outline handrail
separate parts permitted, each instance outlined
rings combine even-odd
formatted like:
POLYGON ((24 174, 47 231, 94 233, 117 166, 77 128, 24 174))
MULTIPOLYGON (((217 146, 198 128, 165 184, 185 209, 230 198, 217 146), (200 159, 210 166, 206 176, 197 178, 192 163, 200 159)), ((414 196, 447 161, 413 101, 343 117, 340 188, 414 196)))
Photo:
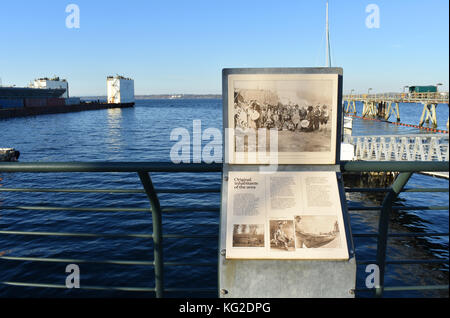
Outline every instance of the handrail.
POLYGON ((212 163, 214 164, 174 164, 170 162, 92 162, 88 163, 84 162, 47 162, 43 163, 39 162, 35 163, 17 162, 2 162, 0 165, 0 172, 40 172, 44 173, 53 172, 222 172, 222 164, 212 163))
POLYGON ((425 92, 423 93, 411 93, 379 94, 352 94, 343 96, 344 100, 354 101, 375 100, 383 101, 406 102, 428 102, 426 101, 435 102, 449 103, 449 92, 425 92))
MULTIPOLYGON (((144 292, 154 292, 157 297, 163 297, 165 292, 181 291, 202 292, 211 289, 190 289, 164 288, 163 266, 180 266, 184 265, 201 266, 213 266, 213 263, 164 262, 162 251, 163 240, 168 239, 194 238, 205 239, 218 239, 218 235, 161 234, 162 213, 194 211, 199 212, 220 212, 219 206, 181 207, 160 207, 157 193, 220 193, 220 188, 176 189, 154 189, 150 173, 198 173, 222 173, 222 164, 176 164, 164 162, 94 162, 88 163, 80 162, 66 163, 62 162, 52 163, 1 163, 0 164, 0 173, 23 173, 110 172, 135 172, 139 177, 144 189, 71 189, 49 188, 0 188, 0 193, 13 192, 43 192, 92 193, 135 193, 146 194, 150 203, 150 207, 74 207, 52 206, 1 206, 0 210, 14 209, 19 210, 61 210, 79 212, 140 212, 152 214, 153 234, 135 233, 122 234, 96 233, 37 232, 15 231, 0 231, 0 235, 49 236, 96 237, 130 237, 150 239, 154 241, 154 259, 150 261, 116 260, 98 260, 0 256, 0 260, 16 261, 61 262, 73 261, 110 264, 153 266, 155 274, 155 288, 85 286, 85 289, 137 291, 144 292)), ((380 268, 381 285, 376 289, 376 296, 382 296, 384 291, 399 291, 418 286, 406 287, 384 286, 385 264, 401 264, 448 263, 448 259, 416 260, 396 260, 386 259, 388 237, 425 237, 448 236, 450 233, 388 233, 389 215, 393 210, 448 210, 448 206, 394 206, 393 203, 400 192, 448 192, 448 188, 404 188, 412 173, 424 171, 437 172, 449 170, 448 162, 404 162, 344 161, 339 164, 342 172, 400 172, 400 176, 390 188, 363 188, 345 189, 349 192, 370 192, 387 193, 381 206, 367 207, 350 205, 349 210, 380 211, 379 233, 354 233, 353 237, 374 237, 378 239, 376 260, 357 261, 359 265, 369 262, 377 264, 380 268)), ((52 284, 39 284, 20 282, 1 282, 6 285, 40 287, 64 288, 63 286, 52 284)), ((433 289, 433 286, 420 286, 415 289, 433 289)), ((434 286, 438 290, 442 286, 434 286)))
MULTIPOLYGON (((154 172, 179 173, 200 172, 204 173, 211 172, 222 172, 222 164, 218 163, 208 164, 175 164, 168 162, 144 162, 140 163, 132 162, 100 162, 86 163, 80 162, 64 163, 60 162, 38 163, 10 162, 0 162, 0 172, 31 172, 35 173, 66 172, 154 172)), ((342 172, 389 172, 393 171, 400 172, 411 172, 430 171, 434 172, 449 171, 448 162, 428 162, 424 161, 404 162, 354 161, 343 161, 339 164, 342 172)))

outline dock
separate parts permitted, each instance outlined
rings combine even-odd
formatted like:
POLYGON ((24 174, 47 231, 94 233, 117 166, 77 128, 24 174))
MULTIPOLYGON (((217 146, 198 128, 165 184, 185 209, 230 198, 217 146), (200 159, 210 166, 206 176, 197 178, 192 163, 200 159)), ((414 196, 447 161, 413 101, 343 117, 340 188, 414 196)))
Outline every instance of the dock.
POLYGON ((118 108, 127 108, 134 107, 135 103, 104 103, 89 102, 76 105, 47 106, 39 107, 26 107, 7 109, 0 109, 0 119, 20 117, 34 116, 48 114, 53 114, 66 113, 96 110, 118 108))
MULTIPOLYGON (((418 127, 422 127, 426 123, 430 123, 433 128, 437 128, 437 122, 436 107, 440 104, 444 104, 449 105, 449 92, 427 92, 425 93, 397 93, 344 95, 344 102, 348 103, 344 110, 345 114, 349 114, 356 115, 356 102, 362 102, 363 104, 362 118, 367 119, 379 118, 387 121, 392 115, 396 117, 396 121, 400 123, 400 103, 415 103, 424 105, 421 117, 418 124, 418 127)), ((447 130, 449 127, 449 122, 447 119, 447 130)))
POLYGON ((447 179, 448 181, 449 177, 449 173, 448 171, 446 172, 420 172, 420 174, 427 175, 439 178, 447 179))

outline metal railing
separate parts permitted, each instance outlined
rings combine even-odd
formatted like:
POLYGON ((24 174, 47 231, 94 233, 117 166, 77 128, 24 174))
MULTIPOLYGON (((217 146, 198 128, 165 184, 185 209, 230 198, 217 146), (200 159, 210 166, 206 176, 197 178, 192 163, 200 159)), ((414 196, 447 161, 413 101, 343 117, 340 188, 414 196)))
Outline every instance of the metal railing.
POLYGON ((380 161, 449 161, 449 136, 446 134, 416 134, 414 135, 389 135, 367 136, 345 136, 344 139, 355 146, 355 160, 380 161))
MULTIPOLYGON (((164 262, 162 246, 165 239, 172 238, 206 238, 217 239, 219 235, 192 235, 164 234, 161 227, 163 214, 170 212, 190 212, 193 208, 179 207, 161 207, 157 194, 168 193, 220 193, 220 188, 184 189, 155 189, 149 173, 201 173, 222 172, 222 164, 183 164, 161 163, 112 163, 96 162, 94 163, 0 163, 0 173, 62 173, 83 172, 87 173, 98 172, 135 172, 140 179, 143 189, 87 189, 33 188, 0 188, 0 193, 17 192, 23 193, 32 192, 50 193, 55 192, 78 193, 109 193, 146 194, 150 204, 148 208, 103 207, 86 208, 65 206, 0 206, 0 210, 59 210, 102 212, 116 212, 133 211, 150 212, 152 217, 153 233, 100 234, 96 233, 0 231, 0 235, 15 235, 55 237, 59 236, 92 238, 103 237, 123 237, 153 239, 154 259, 150 261, 46 258, 40 258, 0 256, 0 261, 20 261, 52 263, 89 263, 154 266, 155 287, 134 287, 81 286, 81 289, 145 292, 154 292, 157 298, 164 297, 166 292, 182 292, 186 293, 205 292, 217 293, 217 290, 208 288, 166 288, 164 282, 164 266, 217 266, 217 262, 197 262, 193 263, 175 262, 164 262)), ((406 184, 413 173, 423 171, 449 171, 448 162, 352 162, 341 162, 341 171, 346 172, 386 172, 395 171, 400 173, 392 187, 380 189, 362 188, 345 189, 349 192, 386 192, 385 198, 381 206, 374 207, 352 206, 349 211, 359 210, 380 211, 378 233, 354 233, 352 237, 377 237, 377 250, 376 259, 357 261, 357 265, 378 264, 380 271, 380 285, 375 290, 376 296, 382 296, 384 291, 427 290, 448 289, 448 285, 420 286, 385 286, 384 281, 386 265, 397 264, 448 263, 448 259, 418 260, 386 260, 387 242, 389 237, 423 237, 448 236, 450 233, 388 233, 389 217, 393 210, 448 210, 448 206, 393 206, 394 201, 401 192, 449 192, 448 188, 405 189, 406 184)), ((39 284, 31 282, 4 281, 0 284, 11 286, 54 288, 67 288, 63 285, 53 284, 39 284)), ((200 207, 195 211, 220 211, 219 202, 216 206, 200 207)), ((362 289, 356 291, 371 291, 362 289)))
POLYGON ((384 102, 389 101, 397 103, 425 103, 423 102, 432 103, 438 103, 449 104, 449 92, 425 92, 423 93, 401 93, 391 94, 387 93, 375 94, 358 94, 344 95, 344 101, 377 101, 384 102))

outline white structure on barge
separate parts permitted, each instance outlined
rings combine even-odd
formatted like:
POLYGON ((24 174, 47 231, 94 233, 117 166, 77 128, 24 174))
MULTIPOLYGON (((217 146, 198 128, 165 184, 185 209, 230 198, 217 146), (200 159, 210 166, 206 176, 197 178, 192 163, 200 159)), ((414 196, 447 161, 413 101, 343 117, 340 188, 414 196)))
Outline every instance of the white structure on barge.
POLYGON ((63 98, 69 98, 69 88, 67 80, 63 79, 60 79, 59 77, 56 77, 52 78, 42 78, 36 79, 28 86, 31 88, 52 89, 66 89, 65 93, 60 97, 63 98))
POLYGON ((107 79, 107 100, 109 104, 130 103, 134 103, 135 99, 134 92, 134 80, 120 76, 108 76, 107 79))

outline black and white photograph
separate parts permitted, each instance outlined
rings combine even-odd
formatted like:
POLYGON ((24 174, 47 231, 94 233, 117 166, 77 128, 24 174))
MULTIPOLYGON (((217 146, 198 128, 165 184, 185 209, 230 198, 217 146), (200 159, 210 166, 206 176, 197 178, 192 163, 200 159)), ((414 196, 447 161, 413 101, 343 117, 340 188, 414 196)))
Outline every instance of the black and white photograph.
POLYGON ((233 247, 264 247, 264 224, 235 224, 233 227, 233 247))
POLYGON ((296 240, 295 244, 297 249, 304 248, 341 248, 340 233, 337 217, 335 216, 312 216, 309 215, 305 216, 295 216, 295 234, 296 240))
POLYGON ((337 99, 338 93, 337 74, 298 74, 292 75, 267 74, 263 75, 230 75, 228 104, 229 127, 234 128, 234 136, 231 151, 237 153, 270 152, 277 151, 279 163, 293 164, 310 163, 331 163, 335 160, 337 125, 337 99), (270 131, 276 131, 277 139, 276 150, 270 143, 270 131), (266 134, 261 137, 257 134, 266 134))
POLYGON ((271 249, 275 250, 284 251, 295 251, 294 225, 292 220, 270 220, 270 245, 271 249))
POLYGON ((237 82, 234 93, 235 127, 244 130, 248 128, 256 130, 262 128, 277 129, 280 142, 278 148, 278 152, 314 152, 329 151, 331 144, 331 124, 329 123, 331 111, 331 96, 317 93, 331 88, 331 83, 304 82, 295 89, 289 91, 277 89, 278 82, 271 82, 257 85, 257 87, 263 86, 265 88, 239 88, 239 86, 250 86, 245 81, 237 82))

